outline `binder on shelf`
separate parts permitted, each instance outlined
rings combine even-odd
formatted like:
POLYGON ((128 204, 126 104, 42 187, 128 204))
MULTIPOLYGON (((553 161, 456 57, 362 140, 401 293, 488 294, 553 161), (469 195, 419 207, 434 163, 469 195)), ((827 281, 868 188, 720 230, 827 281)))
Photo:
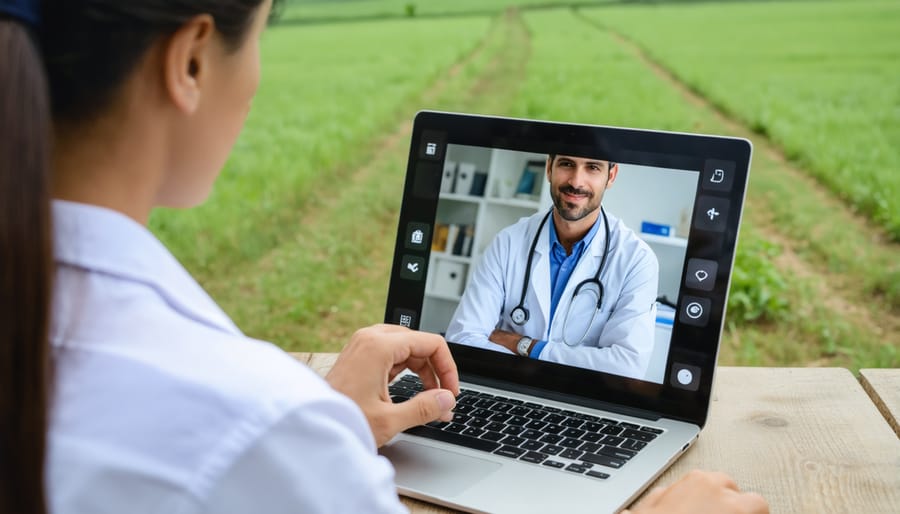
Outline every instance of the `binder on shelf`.
POLYGON ((458 164, 455 183, 453 193, 463 195, 468 195, 471 191, 476 171, 476 165, 471 163, 462 162, 458 164))
POLYGON ((520 199, 535 200, 539 194, 542 181, 542 174, 545 169, 545 162, 535 160, 527 162, 523 170, 518 183, 515 196, 520 199))
POLYGON ((440 193, 453 193, 457 171, 457 162, 446 160, 444 164, 443 174, 442 176, 440 193))
POLYGON ((480 197, 484 196, 487 180, 487 173, 481 172, 476 172, 474 176, 471 189, 469 193, 470 195, 480 197))
POLYGON ((432 291, 439 294, 450 296, 460 296, 463 290, 466 267, 465 263, 456 262, 443 259, 436 260, 432 287, 432 291))
POLYGON ((448 233, 447 237, 446 244, 443 251, 447 253, 453 254, 456 246, 457 239, 459 238, 460 226, 457 224, 450 224, 448 227, 448 233))
POLYGON ((462 256, 466 236, 466 232, 469 226, 465 225, 462 225, 457 227, 458 228, 451 252, 453 255, 462 256))
POLYGON ((444 252, 447 246, 448 235, 449 229, 449 225, 441 223, 436 223, 434 229, 434 235, 432 241, 432 251, 439 252, 444 252))
POLYGON ((471 256, 472 247, 474 236, 474 225, 467 225, 465 228, 461 252, 461 255, 467 257, 471 256))

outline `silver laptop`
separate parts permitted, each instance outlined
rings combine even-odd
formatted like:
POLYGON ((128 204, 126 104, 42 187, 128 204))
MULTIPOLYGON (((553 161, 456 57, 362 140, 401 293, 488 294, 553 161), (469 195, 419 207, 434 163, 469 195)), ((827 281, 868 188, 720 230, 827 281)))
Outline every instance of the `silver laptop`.
MULTIPOLYGON (((396 437, 380 450, 394 465, 400 494, 472 512, 617 511, 629 505, 654 479, 693 444, 706 421, 751 157, 751 144, 745 139, 436 112, 419 112, 414 124, 385 317, 387 322, 445 335, 458 365, 462 386, 453 421, 416 427, 396 437)), ((405 375, 391 385, 392 400, 402 403, 422 389, 417 376, 405 375)))

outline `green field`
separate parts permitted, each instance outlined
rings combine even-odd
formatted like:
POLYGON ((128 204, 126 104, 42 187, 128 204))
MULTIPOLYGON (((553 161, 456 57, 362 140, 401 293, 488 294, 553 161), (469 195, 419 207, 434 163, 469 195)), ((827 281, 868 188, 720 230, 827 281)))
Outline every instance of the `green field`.
MULTIPOLYGON (((849 81, 864 68, 889 78, 900 67, 897 52, 870 55, 879 29, 900 23, 900 12, 882 2, 724 3, 692 5, 503 9, 505 5, 550 2, 477 1, 486 15, 403 17, 325 23, 318 20, 396 9, 407 2, 349 0, 328 2, 295 1, 287 6, 283 23, 270 28, 263 41, 264 78, 249 121, 209 201, 198 210, 157 212, 151 220, 153 228, 245 332, 295 351, 337 351, 357 327, 381 321, 408 144, 408 123, 417 109, 427 108, 734 135, 754 139, 755 154, 721 357, 723 363, 751 365, 838 365, 852 368, 900 366, 900 253, 888 218, 828 180, 828 168, 808 156, 823 151, 848 153, 844 161, 881 162, 881 168, 855 169, 857 182, 887 194, 898 173, 897 150, 879 153, 858 141, 895 141, 900 103, 896 79, 874 92, 868 80, 849 81), (844 48, 834 59, 820 58, 809 66, 832 73, 841 86, 784 79, 797 44, 780 50, 778 38, 761 38, 754 52, 731 49, 753 63, 729 71, 731 89, 708 77, 728 45, 699 45, 701 20, 755 20, 754 15, 788 29, 794 22, 809 54, 833 51, 831 32, 853 18, 871 26, 872 39, 843 37, 844 48), (788 103, 805 117, 769 109, 768 126, 742 113, 758 114, 767 102, 788 103), (815 119, 846 120, 842 130, 816 130, 815 119), (844 103, 865 97, 852 113, 844 103), (866 127, 854 123, 867 117, 878 122, 866 127), (829 20, 816 33, 816 19, 829 20)), ((715 27, 746 46, 761 25, 750 22, 715 27)), ((448 8, 467 13, 476 2, 418 2, 417 13, 448 8)), ((896 194, 887 200, 888 210, 896 208, 896 194)))
POLYGON ((492 15, 509 8, 525 9, 558 6, 603 4, 615 0, 584 0, 576 3, 571 0, 287 0, 281 18, 284 22, 312 23, 322 21, 333 21, 355 19, 401 17, 428 17, 476 13, 486 15, 492 15))

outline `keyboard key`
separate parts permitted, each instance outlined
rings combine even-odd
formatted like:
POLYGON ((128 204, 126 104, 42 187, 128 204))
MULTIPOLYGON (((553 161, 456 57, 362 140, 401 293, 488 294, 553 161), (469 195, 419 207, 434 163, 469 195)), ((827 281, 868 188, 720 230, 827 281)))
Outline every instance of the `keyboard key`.
POLYGON ((553 445, 548 443, 542 450, 542 452, 552 455, 557 455, 565 450, 565 448, 558 446, 553 445))
POLYGON ((446 432, 459 433, 466 429, 466 426, 462 424, 456 423, 454 422, 449 425, 442 430, 446 432))
POLYGON ((461 424, 465 424, 470 418, 468 415, 460 413, 454 413, 453 420, 453 422, 461 424))
POLYGON ((518 446, 526 441, 526 440, 517 436, 509 435, 500 441, 505 445, 512 446, 518 446))
POLYGON ((542 430, 543 432, 551 434, 558 434, 564 430, 564 427, 557 425, 546 425, 542 430))
POLYGON ((502 401, 515 405, 522 405, 524 402, 522 400, 506 398, 502 401))
POLYGON ((568 448, 578 448, 583 442, 577 439, 571 438, 566 438, 558 443, 559 445, 568 448))
POLYGON ((485 439, 491 441, 497 442, 506 437, 506 435, 498 432, 492 431, 486 431, 480 438, 485 439))
POLYGON ((585 434, 583 430, 571 428, 564 430, 561 434, 562 436, 574 438, 578 438, 585 434))
POLYGON ((502 431, 506 426, 505 424, 497 422, 489 422, 484 428, 487 430, 498 432, 502 431))
POLYGON ((560 424, 565 427, 576 428, 580 427, 583 423, 584 422, 580 420, 575 418, 568 418, 564 420, 560 424))
POLYGON ((544 411, 535 409, 525 415, 527 417, 530 419, 537 420, 541 419, 548 414, 544 411))
POLYGON ((505 413, 509 411, 509 410, 513 408, 513 405, 508 403, 501 402, 497 402, 492 409, 493 411, 501 413, 505 413))
POLYGON ((584 461, 616 469, 620 468, 625 464, 624 460, 617 459, 603 455, 601 455, 590 453, 586 453, 580 458, 584 461))
POLYGON ((504 413, 495 413, 488 418, 492 421, 504 423, 509 420, 512 416, 508 414, 504 413))
POLYGON ((602 444, 596 443, 584 443, 579 449, 583 451, 588 452, 594 453, 604 447, 602 444))
POLYGON ((644 442, 649 442, 653 440, 657 437, 656 434, 654 434, 637 430, 630 429, 622 432, 620 435, 622 437, 633 439, 644 442))
POLYGON ((564 439, 562 436, 553 434, 544 434, 540 439, 541 441, 552 444, 555 444, 564 439))
POLYGON ((513 415, 514 416, 524 416, 530 412, 530 409, 526 408, 523 406, 516 406, 514 407, 508 411, 508 413, 513 415))
POLYGON ((427 426, 440 429, 445 427, 449 425, 451 423, 447 422, 439 421, 434 421, 429 423, 428 422, 427 426))
POLYGON ((600 421, 602 423, 615 426, 618 425, 618 421, 606 418, 601 418, 600 421))
POLYGON ((577 464, 572 464, 568 465, 564 470, 580 474, 585 472, 589 469, 577 464))
POLYGON ((600 423, 592 422, 587 422, 580 428, 588 432, 598 432, 602 429, 604 425, 600 423))
POLYGON ((538 409, 542 408, 542 406, 536 403, 532 402, 525 402, 523 405, 528 408, 533 409, 538 409))
POLYGON ((552 460, 546 460, 541 464, 543 465, 557 469, 562 468, 566 465, 565 464, 561 462, 552 460))
POLYGON ((480 399, 479 401, 475 403, 475 406, 479 408, 488 409, 495 405, 496 402, 486 399, 480 399))
POLYGON ((628 449, 630 450, 639 451, 645 447, 647 443, 630 439, 626 439, 620 446, 622 448, 628 449))
POLYGON ((470 415, 475 417, 484 418, 488 418, 494 414, 492 411, 482 408, 477 408, 471 412, 470 415))
POLYGON ((475 407, 471 405, 465 404, 460 404, 458 403, 454 409, 454 413, 455 411, 457 413, 468 414, 475 410, 475 407))
POLYGON ((472 396, 465 395, 467 396, 461 396, 457 401, 457 405, 456 409, 458 410, 460 406, 466 405, 474 409, 474 405, 480 400, 476 397, 472 396))
POLYGON ((663 433, 663 430, 651 427, 642 426, 639 430, 644 431, 659 435, 663 433))
POLYGON ((516 426, 506 426, 503 430, 502 432, 506 434, 513 435, 518 435, 527 430, 522 427, 516 426))
POLYGON ((551 413, 551 414, 547 415, 543 420, 549 423, 556 424, 558 424, 567 418, 560 414, 555 414, 551 413))
POLYGON ((526 428, 530 429, 539 430, 546 426, 547 426, 547 422, 539 421, 535 420, 537 421, 532 421, 525 425, 526 428))
POLYGON ((609 426, 604 427, 600 432, 607 435, 617 435, 621 433, 624 429, 620 427, 611 425, 607 425, 609 426))
POLYGON ((599 441, 605 445, 612 446, 619 446, 624 440, 623 438, 614 436, 608 436, 603 439, 599 441))
POLYGON ((610 475, 605 473, 594 470, 590 470, 586 472, 586 476, 588 476, 599 479, 606 479, 610 477, 610 475))
POLYGON ((503 446, 493 452, 495 454, 500 455, 505 457, 516 458, 521 456, 526 453, 526 450, 510 446, 503 446))
POLYGON ((531 421, 527 418, 522 416, 515 416, 515 415, 507 421, 508 424, 513 425, 519 426, 523 426, 531 421))
POLYGON ((619 425, 620 426, 627 429, 637 430, 640 426, 632 423, 624 422, 620 422, 619 425))
POLYGON ((394 395, 391 398, 392 403, 398 404, 406 401, 410 398, 404 396, 394 395))
POLYGON ((586 433, 579 438, 584 441, 594 443, 599 441, 606 436, 596 433, 586 433))
POLYGON ((532 463, 539 464, 543 462, 548 456, 542 453, 532 451, 527 453, 520 458, 520 460, 532 463))
POLYGON ((573 411, 569 410, 562 410, 561 413, 562 414, 569 417, 575 416, 577 413, 573 411))
POLYGON ((542 406, 542 409, 548 412, 553 413, 558 413, 562 410, 560 409, 555 407, 547 406, 542 406))
MULTIPOLYGON (((584 452, 577 450, 571 449, 567 449, 560 453, 559 456, 560 457, 573 460, 580 460, 583 454, 584 456, 584 452)), ((592 454, 586 454, 589 455, 594 455, 592 454)))
POLYGON ((406 433, 450 443, 481 451, 492 452, 501 446, 498 443, 482 439, 478 439, 425 426, 419 426, 408 429, 406 433))
POLYGON ((545 435, 541 432, 536 430, 528 429, 521 433, 521 437, 532 440, 536 440, 540 438, 545 435))
POLYGON ((489 393, 481 392, 477 392, 479 393, 476 393, 479 398, 484 399, 489 399, 494 398, 494 395, 493 395, 489 393))
POLYGON ((421 383, 420 379, 415 375, 409 374, 408 374, 401 376, 400 381, 405 382, 421 383))
POLYGON ((538 441, 529 440, 518 447, 528 450, 536 451, 541 449, 545 444, 538 441))
POLYGON ((482 429, 475 427, 470 427, 461 432, 464 435, 475 437, 479 437, 485 433, 486 431, 482 429))
POLYGON ((473 417, 467 423, 468 426, 481 428, 486 426, 486 425, 490 423, 485 419, 481 418, 473 417))
POLYGON ((625 449, 612 447, 608 446, 605 446, 600 449, 591 453, 597 453, 597 454, 606 456, 622 460, 628 460, 638 453, 637 452, 625 449))

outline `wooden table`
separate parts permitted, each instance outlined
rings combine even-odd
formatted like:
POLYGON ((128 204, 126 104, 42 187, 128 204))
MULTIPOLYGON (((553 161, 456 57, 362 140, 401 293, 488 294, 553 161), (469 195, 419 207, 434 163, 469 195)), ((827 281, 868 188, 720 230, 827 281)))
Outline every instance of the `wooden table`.
MULTIPOLYGON (((862 377, 866 390, 848 370, 840 368, 762 368, 720 367, 717 373, 709 420, 696 445, 662 475, 655 485, 668 485, 693 468, 724 471, 734 477, 742 489, 759 492, 769 501, 772 513, 900 513, 900 432, 895 432, 900 406, 900 370, 864 370, 862 377), (893 420, 893 430, 887 420, 893 420)), ((334 354, 294 354, 318 372, 325 373, 334 363, 334 354)), ((445 513, 454 511, 403 497, 403 502, 415 513, 445 513)))

